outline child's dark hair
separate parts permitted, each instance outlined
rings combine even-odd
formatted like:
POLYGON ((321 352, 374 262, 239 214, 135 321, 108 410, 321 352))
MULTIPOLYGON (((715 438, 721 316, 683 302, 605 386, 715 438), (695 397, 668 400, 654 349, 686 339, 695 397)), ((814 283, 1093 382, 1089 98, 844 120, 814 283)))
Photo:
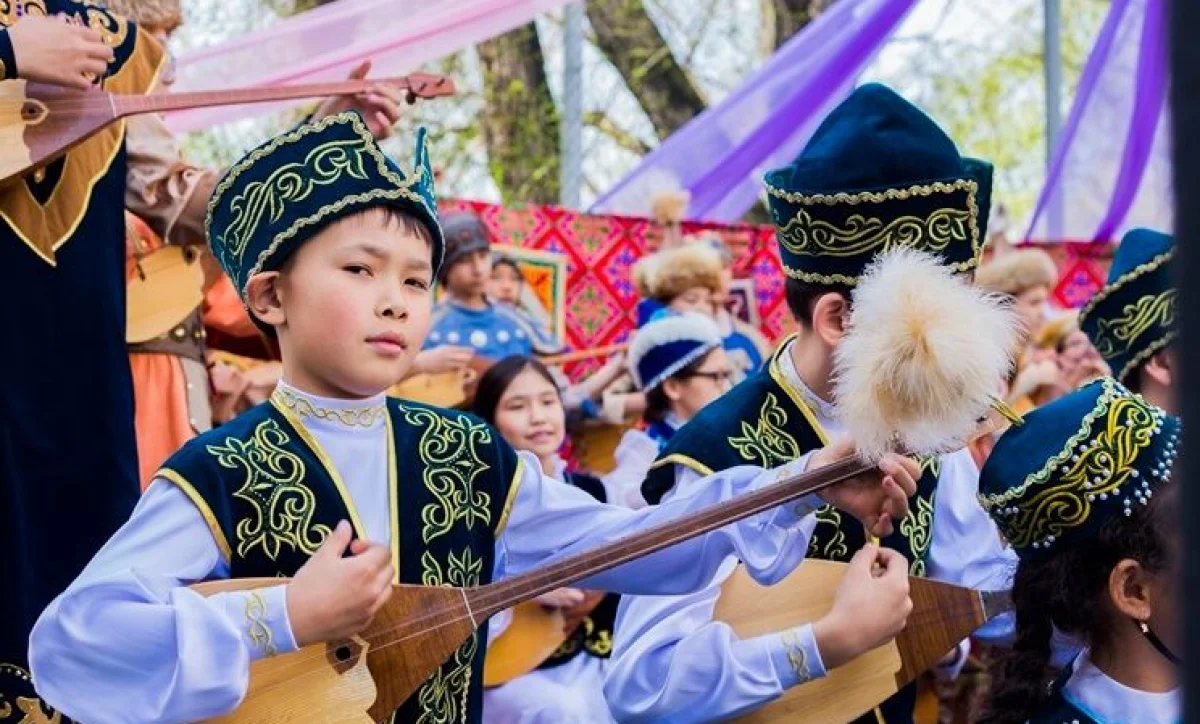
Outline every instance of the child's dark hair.
POLYGON ((785 281, 785 298, 790 312, 797 323, 806 328, 811 328, 813 323, 813 314, 815 306, 819 298, 827 294, 838 294, 849 302, 851 291, 849 286, 833 284, 828 285, 811 283, 788 277, 785 281))
POLYGON ((480 378, 472 405, 472 412, 490 424, 494 424, 496 411, 502 397, 514 379, 527 370, 533 370, 558 390, 557 383, 545 365, 535 358, 521 355, 512 355, 501 360, 487 370, 480 378))
MULTIPOLYGON (((645 392, 646 404, 643 414, 643 421, 651 424, 663 421, 671 411, 671 402, 665 391, 665 379, 664 382, 645 392)), ((710 353, 706 353, 682 368, 667 379, 679 380, 688 378, 696 373, 708 357, 710 353)))
POLYGON ((1045 560, 1020 562, 1016 572, 1012 593, 1016 617, 1016 640, 1003 661, 1002 673, 991 694, 987 710, 980 720, 980 724, 1022 724, 1038 711, 1046 701, 1053 675, 1049 668, 1052 653, 1051 642, 1055 628, 1093 646, 1105 641, 1112 625, 1134 625, 1127 621, 1117 621, 1108 599, 1108 587, 1111 571, 1122 559, 1135 559, 1152 574, 1165 570, 1170 556, 1163 517, 1171 515, 1173 486, 1167 483, 1148 505, 1136 508, 1131 516, 1117 515, 1107 522, 1087 544, 1064 550, 1045 560))
POLYGON ((494 270, 498 267, 504 266, 510 268, 516 275, 519 283, 523 283, 523 278, 522 273, 516 261, 510 257, 506 256, 497 256, 492 263, 492 269, 494 270))

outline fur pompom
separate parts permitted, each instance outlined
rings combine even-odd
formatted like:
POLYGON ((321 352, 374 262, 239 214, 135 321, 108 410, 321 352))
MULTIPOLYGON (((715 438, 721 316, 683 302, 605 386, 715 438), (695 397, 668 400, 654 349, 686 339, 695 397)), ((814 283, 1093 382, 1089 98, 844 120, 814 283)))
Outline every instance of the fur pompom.
POLYGON ((666 191, 655 194, 651 199, 651 214, 655 221, 664 225, 677 225, 681 223, 690 200, 690 192, 686 190, 678 190, 674 191, 666 191))
POLYGON ((1011 352, 1015 345, 1017 322, 1008 302, 975 286, 926 253, 902 247, 880 257, 865 271, 853 293, 850 326, 835 355, 835 394, 839 416, 863 457, 872 461, 893 450, 919 455, 949 452, 965 445, 1012 365, 1011 352))

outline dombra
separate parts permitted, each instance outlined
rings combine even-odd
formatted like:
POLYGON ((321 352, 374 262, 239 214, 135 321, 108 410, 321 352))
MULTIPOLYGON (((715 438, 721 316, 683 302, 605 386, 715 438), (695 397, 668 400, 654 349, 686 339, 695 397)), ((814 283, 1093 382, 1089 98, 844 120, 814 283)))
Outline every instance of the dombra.
POLYGON ((455 83, 448 77, 415 72, 407 76, 288 86, 170 94, 138 95, 111 93, 98 90, 81 91, 21 80, 0 81, 0 184, 46 165, 109 125, 133 115, 212 106, 245 104, 336 95, 355 95, 376 86, 385 85, 407 89, 410 99, 449 96, 455 93, 455 83))
MULTIPOLYGON (((905 628, 891 641, 830 672, 825 678, 794 687, 766 706, 735 720, 748 724, 803 721, 810 724, 845 724, 871 711, 931 667, 968 635, 991 618, 1012 608, 1008 593, 983 592, 922 578, 910 577, 910 596, 914 604, 905 628)), ((754 581, 740 564, 724 583, 715 610, 715 619, 727 623, 742 639, 780 631, 818 620, 832 608, 834 594, 848 564, 819 560, 806 560, 796 571, 772 587, 765 587, 754 581)))

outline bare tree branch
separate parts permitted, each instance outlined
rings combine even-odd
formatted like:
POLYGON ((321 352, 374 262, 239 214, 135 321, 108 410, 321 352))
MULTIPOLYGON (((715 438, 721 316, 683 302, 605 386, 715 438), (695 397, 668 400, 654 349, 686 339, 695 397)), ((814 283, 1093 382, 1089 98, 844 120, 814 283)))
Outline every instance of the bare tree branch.
POLYGON ((662 35, 649 16, 640 0, 593 0, 584 6, 595 35, 597 45, 621 74, 632 93, 639 99, 659 138, 665 138, 706 108, 706 100, 685 69, 676 61, 662 35))
POLYGON ((770 0, 774 10, 773 16, 774 26, 774 47, 777 48, 806 26, 811 21, 832 4, 834 0, 770 0))
POLYGON ((584 120, 585 124, 596 129, 622 148, 642 156, 649 154, 653 149, 635 135, 620 127, 603 111, 592 111, 585 114, 584 120))

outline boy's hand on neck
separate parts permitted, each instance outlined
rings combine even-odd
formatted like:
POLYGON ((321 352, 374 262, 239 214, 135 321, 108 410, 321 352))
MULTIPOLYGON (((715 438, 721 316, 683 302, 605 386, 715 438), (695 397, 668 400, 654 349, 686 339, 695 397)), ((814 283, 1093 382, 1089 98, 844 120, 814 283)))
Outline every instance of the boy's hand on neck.
MULTIPOLYGON (((827 503, 852 515, 863 523, 874 536, 885 537, 893 533, 893 521, 900 521, 909 514, 908 498, 915 494, 921 467, 913 460, 896 454, 889 454, 882 459, 872 471, 820 491, 818 495, 827 503)), ((816 451, 809 459, 808 470, 815 470, 854 454, 856 447, 851 439, 843 439, 816 451)))
POLYGON ((357 633, 367 626, 375 614, 391 597, 394 572, 390 551, 382 544, 352 539, 352 529, 348 522, 342 520, 321 546, 297 573, 288 585, 286 599, 289 620, 297 645, 302 647, 325 641, 344 639, 357 633), (352 556, 342 557, 348 545, 352 556))

